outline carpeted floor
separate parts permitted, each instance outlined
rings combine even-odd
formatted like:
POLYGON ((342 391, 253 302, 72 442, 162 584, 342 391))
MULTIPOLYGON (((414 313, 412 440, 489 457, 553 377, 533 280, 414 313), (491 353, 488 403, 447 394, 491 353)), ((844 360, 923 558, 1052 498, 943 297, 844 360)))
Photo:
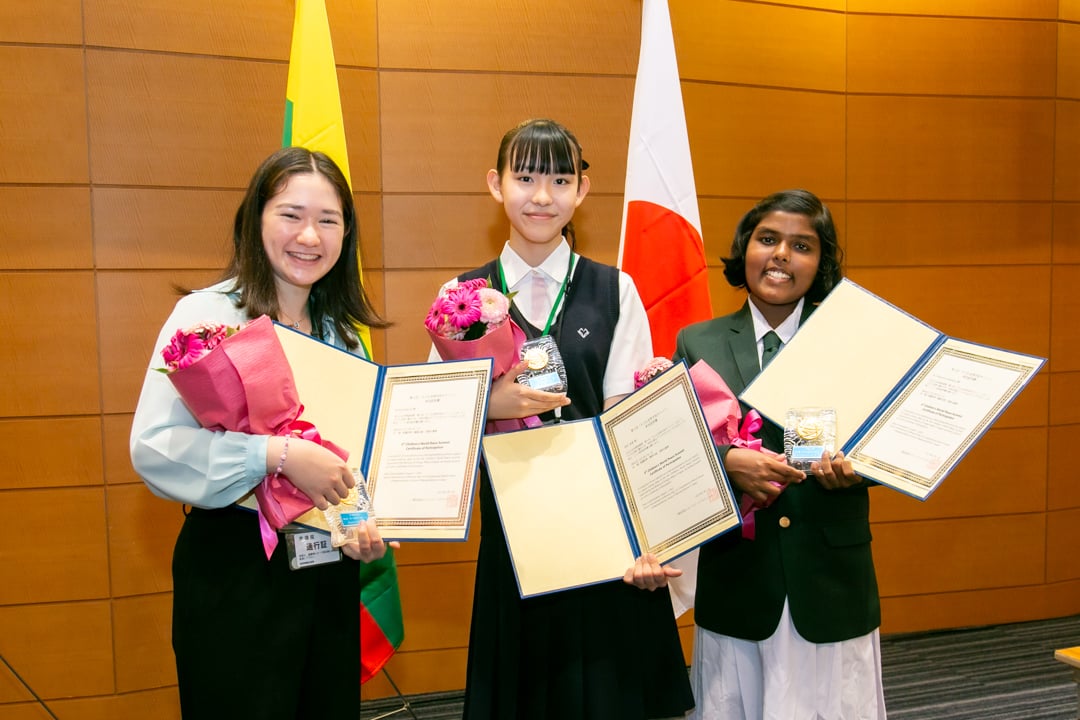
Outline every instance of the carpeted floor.
POLYGON ((1052 657, 1055 649, 1080 645, 1080 615, 1066 618, 956 631, 887 637, 882 640, 883 670, 887 708, 890 720, 1074 720, 1078 717, 1077 688, 1069 668, 1052 657))
MULTIPOLYGON (((889 720, 1075 720, 1078 716, 1078 693, 1070 669, 1053 658, 1054 649, 1080 645, 1080 615, 1066 618, 962 630, 887 636, 882 639, 883 675, 889 720)), ((461 720, 462 693, 456 692, 409 697, 409 709, 386 716, 391 720, 417 720, 461 720)), ((364 703, 361 720, 371 720, 402 706, 401 701, 379 700, 364 703)))

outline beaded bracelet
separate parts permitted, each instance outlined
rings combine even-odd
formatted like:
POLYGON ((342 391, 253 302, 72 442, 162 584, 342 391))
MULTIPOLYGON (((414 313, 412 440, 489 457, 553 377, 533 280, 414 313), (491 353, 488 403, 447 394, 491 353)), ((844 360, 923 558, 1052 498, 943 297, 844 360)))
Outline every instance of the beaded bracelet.
POLYGON ((284 465, 286 461, 288 451, 290 435, 285 435, 283 449, 276 468, 273 474, 273 477, 278 477, 282 473, 284 465))

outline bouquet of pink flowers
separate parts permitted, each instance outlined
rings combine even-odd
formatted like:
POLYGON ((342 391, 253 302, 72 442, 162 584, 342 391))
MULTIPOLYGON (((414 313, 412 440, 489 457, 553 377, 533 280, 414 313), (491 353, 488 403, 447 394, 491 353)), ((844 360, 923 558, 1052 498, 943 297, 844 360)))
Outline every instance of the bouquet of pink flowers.
MULTIPOLYGON (((763 427, 763 420, 755 410, 751 410, 743 417, 738 399, 720 375, 702 360, 700 360, 688 370, 716 445, 730 445, 765 453, 777 459, 784 460, 784 455, 764 448, 761 441, 754 434, 763 427)), ((639 388, 673 365, 667 358, 652 358, 641 370, 635 372, 635 389, 639 388)), ((755 534, 754 511, 766 505, 760 505, 744 495, 740 504, 743 537, 753 539, 755 534)))
MULTIPOLYGON (((456 360, 489 357, 493 358, 493 380, 498 378, 518 364, 522 345, 526 338, 524 331, 508 317, 513 294, 507 295, 493 288, 487 279, 479 278, 470 280, 450 283, 443 288, 433 302, 425 320, 425 327, 442 360, 456 360)), ((540 425, 539 419, 533 416, 522 420, 497 420, 488 423, 488 432, 504 431, 540 425)))
POLYGON ((201 359, 226 339, 239 331, 240 327, 211 323, 200 323, 190 328, 177 331, 171 339, 170 344, 162 350, 162 355, 167 367, 156 369, 160 372, 169 374, 188 367, 201 359))
POLYGON ((458 282, 454 282, 445 287, 433 303, 425 322, 430 331, 438 336, 454 340, 471 340, 479 338, 492 332, 508 318, 511 298, 491 288, 487 279, 480 278, 458 282))
POLYGON ((433 303, 425 320, 425 326, 442 359, 468 359, 489 356, 494 360, 494 376, 499 377, 516 364, 520 347, 525 338, 523 331, 509 319, 510 297, 492 288, 486 279, 481 278, 460 282, 453 282, 444 287, 433 303))
MULTIPOLYGON (((240 328, 204 323, 178 331, 161 353, 167 366, 159 371, 166 373, 180 397, 202 427, 209 429, 271 435, 290 435, 317 442, 347 461, 348 452, 320 436, 313 424, 299 419, 303 412, 291 368, 269 317, 262 316, 240 328)), ((283 475, 267 475, 255 489, 262 540, 268 560, 277 544, 277 530, 312 508, 314 504, 283 475)))
POLYGON ((641 369, 634 372, 634 390, 639 389, 663 372, 673 366, 672 362, 666 358, 662 357, 654 357, 641 369))

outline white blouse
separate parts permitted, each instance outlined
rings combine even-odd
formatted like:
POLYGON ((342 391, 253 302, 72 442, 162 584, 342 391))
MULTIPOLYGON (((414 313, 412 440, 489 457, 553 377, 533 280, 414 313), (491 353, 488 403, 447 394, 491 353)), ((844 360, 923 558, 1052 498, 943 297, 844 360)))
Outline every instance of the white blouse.
MULTIPOLYGON (((619 271, 619 318, 615 328, 607 366, 603 382, 604 399, 621 396, 634 390, 634 373, 645 365, 653 356, 651 334, 646 312, 632 278, 624 272, 619 271)), ((513 302, 531 324, 543 328, 565 278, 571 251, 566 239, 535 269, 530 266, 506 243, 500 256, 508 291, 517 293, 513 302), (546 299, 539 307, 533 303, 532 284, 535 275, 540 275, 546 283, 546 299)), ((429 355, 429 361, 437 361, 441 358, 433 347, 429 355)))

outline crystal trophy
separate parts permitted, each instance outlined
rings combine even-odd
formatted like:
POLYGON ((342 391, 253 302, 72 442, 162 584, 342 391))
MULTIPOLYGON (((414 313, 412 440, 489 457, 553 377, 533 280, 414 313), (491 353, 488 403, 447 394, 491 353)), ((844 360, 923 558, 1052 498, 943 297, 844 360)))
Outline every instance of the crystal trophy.
POLYGON ((331 532, 331 543, 334 548, 359 540, 359 525, 371 516, 370 507, 371 503, 366 491, 364 479, 358 469, 353 469, 354 487, 350 489, 348 495, 337 505, 330 505, 323 513, 331 532))
POLYGON ((786 459, 790 465, 801 470, 809 471, 812 462, 820 461, 824 452, 831 456, 835 453, 836 427, 836 413, 834 408, 809 407, 789 409, 786 414, 784 433, 784 448, 786 459))
POLYGON ((517 378, 518 383, 546 392, 563 393, 567 392, 567 379, 566 370, 557 345, 551 336, 547 335, 524 342, 521 349, 521 358, 528 366, 517 378))

